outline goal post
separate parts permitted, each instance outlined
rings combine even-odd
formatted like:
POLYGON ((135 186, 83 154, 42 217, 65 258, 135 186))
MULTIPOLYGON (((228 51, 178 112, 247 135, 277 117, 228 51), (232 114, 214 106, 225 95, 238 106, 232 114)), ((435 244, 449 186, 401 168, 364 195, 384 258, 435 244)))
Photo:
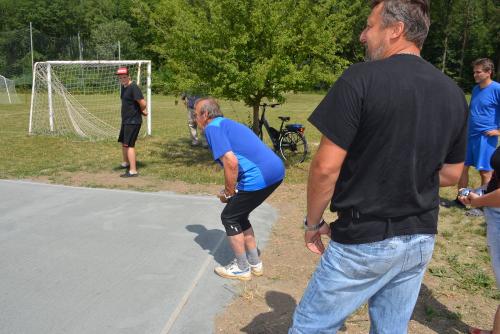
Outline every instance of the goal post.
POLYGON ((151 60, 100 61, 48 61, 35 63, 33 70, 33 78, 29 126, 29 134, 72 135, 95 140, 111 138, 116 138, 119 133, 121 118, 120 84, 115 72, 120 67, 127 67, 131 78, 141 89, 147 104, 148 115, 141 129, 142 135, 151 135, 151 60))
POLYGON ((16 92, 15 86, 15 82, 14 81, 9 79, 2 75, 0 75, 0 104, 13 104, 18 103, 20 102, 16 92))

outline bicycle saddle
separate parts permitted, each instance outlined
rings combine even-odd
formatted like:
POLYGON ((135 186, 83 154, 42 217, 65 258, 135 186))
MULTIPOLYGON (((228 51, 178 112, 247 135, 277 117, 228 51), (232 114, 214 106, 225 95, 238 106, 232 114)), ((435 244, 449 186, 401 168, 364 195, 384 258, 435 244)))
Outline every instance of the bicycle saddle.
POLYGON ((283 121, 289 121, 290 119, 290 117, 280 116, 278 118, 283 121))

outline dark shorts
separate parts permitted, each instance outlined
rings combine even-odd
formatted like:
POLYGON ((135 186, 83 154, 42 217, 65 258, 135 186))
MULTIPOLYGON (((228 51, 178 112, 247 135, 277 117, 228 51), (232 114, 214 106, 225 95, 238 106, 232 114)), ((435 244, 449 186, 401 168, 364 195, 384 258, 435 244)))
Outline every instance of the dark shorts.
POLYGON ((253 191, 239 191, 236 195, 229 199, 229 201, 226 205, 221 214, 221 219, 226 231, 227 236, 231 236, 239 234, 245 231, 251 227, 249 220, 249 214, 256 208, 263 203, 265 199, 271 195, 277 187, 281 184, 282 180, 261 190, 253 191))
POLYGON ((124 147, 134 147, 139 133, 140 132, 141 124, 122 124, 118 140, 124 147))

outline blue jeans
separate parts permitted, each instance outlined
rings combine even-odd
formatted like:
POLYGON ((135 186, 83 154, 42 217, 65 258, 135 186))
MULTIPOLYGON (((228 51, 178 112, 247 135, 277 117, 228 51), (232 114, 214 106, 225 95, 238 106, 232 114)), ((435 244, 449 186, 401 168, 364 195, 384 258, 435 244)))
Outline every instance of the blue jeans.
POLYGON ((500 208, 484 207, 484 212, 486 220, 487 228, 487 237, 488 247, 491 259, 491 263, 493 268, 496 279, 496 284, 498 289, 500 289, 500 208))
POLYGON ((293 324, 288 334, 336 333, 342 326, 347 317, 368 300, 371 323, 370 333, 391 333, 398 334, 407 333, 407 327, 417 299, 425 269, 432 256, 434 245, 434 235, 422 235, 414 235, 393 237, 379 242, 351 245, 331 241, 320 262, 293 316, 293 324))

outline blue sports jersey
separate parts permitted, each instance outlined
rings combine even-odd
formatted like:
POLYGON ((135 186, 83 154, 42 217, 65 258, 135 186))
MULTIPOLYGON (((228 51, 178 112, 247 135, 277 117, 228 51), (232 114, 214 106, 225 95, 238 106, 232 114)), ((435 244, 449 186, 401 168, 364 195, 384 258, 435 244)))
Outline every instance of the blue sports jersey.
POLYGON ((237 190, 254 191, 263 189, 283 179, 285 175, 285 169, 282 160, 253 133, 248 127, 229 119, 222 117, 217 117, 208 124, 205 129, 205 135, 215 161, 222 165, 220 158, 227 152, 232 151, 238 159, 238 169, 237 190))
POLYGON ((469 126, 469 136, 476 136, 490 130, 498 129, 500 124, 500 84, 494 80, 490 85, 481 89, 478 84, 473 88, 470 105, 469 126))

